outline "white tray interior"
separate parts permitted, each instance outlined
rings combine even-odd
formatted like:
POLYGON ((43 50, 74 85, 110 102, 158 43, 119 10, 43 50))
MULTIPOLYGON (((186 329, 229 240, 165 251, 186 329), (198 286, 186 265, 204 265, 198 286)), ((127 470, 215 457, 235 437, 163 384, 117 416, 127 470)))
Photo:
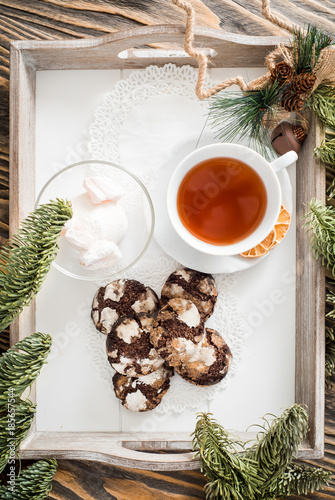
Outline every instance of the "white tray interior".
MULTIPOLYGON (((51 334, 55 338, 52 353, 37 382, 37 412, 36 427, 38 431, 87 431, 91 432, 112 431, 140 431, 146 432, 193 431, 197 411, 210 411, 226 428, 244 431, 253 423, 261 423, 260 417, 267 413, 280 414, 283 409, 294 402, 295 376, 295 219, 293 210, 292 227, 284 241, 260 263, 236 275, 234 289, 249 328, 249 335, 245 342, 243 356, 238 371, 231 379, 227 388, 211 401, 180 413, 162 415, 155 411, 137 414, 124 409, 114 395, 112 389, 99 375, 88 352, 85 332, 93 296, 99 284, 72 279, 52 268, 37 298, 37 321, 36 330, 51 334)), ((37 72, 36 109, 36 194, 53 174, 61 168, 82 159, 87 152, 88 128, 93 119, 93 113, 107 92, 111 91, 116 81, 127 76, 130 71, 106 70, 89 71, 51 71, 37 72)), ((249 80, 263 73, 263 69, 234 69, 211 69, 211 76, 217 80, 240 74, 249 80)), ((295 166, 291 165, 288 171, 295 194, 295 166)))

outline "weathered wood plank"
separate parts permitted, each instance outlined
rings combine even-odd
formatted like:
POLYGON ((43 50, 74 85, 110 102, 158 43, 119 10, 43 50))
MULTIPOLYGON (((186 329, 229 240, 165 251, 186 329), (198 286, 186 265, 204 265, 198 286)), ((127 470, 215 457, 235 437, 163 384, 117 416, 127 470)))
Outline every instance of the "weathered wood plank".
POLYGON ((203 491, 205 480, 202 474, 198 472, 179 472, 166 474, 115 467, 93 462, 73 461, 67 461, 61 460, 59 464, 59 469, 55 477, 53 489, 48 498, 56 500, 60 499, 65 500, 82 499, 89 500, 93 499, 106 500, 117 499, 130 500, 189 500, 204 499, 205 495, 203 491))
MULTIPOLYGON (((310 115, 310 131, 304 145, 299 155, 296 178, 297 187, 296 194, 296 212, 297 222, 296 233, 297 237, 296 242, 296 311, 296 402, 306 404, 309 409, 314 408, 310 415, 310 425, 312 434, 315 428, 314 421, 321 422, 323 428, 324 400, 323 395, 325 364, 324 365, 325 353, 324 322, 325 312, 325 270, 320 261, 313 258, 305 232, 302 219, 309 201, 314 197, 325 202, 325 167, 320 160, 313 157, 314 144, 320 144, 324 136, 323 128, 318 120, 310 115), (298 380, 304 380, 304 384, 299 384, 298 380), (308 376, 312 371, 313 377, 308 376), (307 337, 306 330, 310 333, 307 337)), ((319 436, 311 435, 310 438, 316 448, 323 449, 323 437, 319 432, 319 436)))
POLYGON ((258 35, 261 31, 265 35, 286 36, 287 32, 272 24, 261 15, 261 9, 259 5, 252 5, 258 2, 252 0, 247 2, 243 1, 227 0, 204 0, 205 3, 218 15, 221 20, 220 27, 224 30, 236 33, 243 33, 251 36, 258 35))
MULTIPOLYGON (((172 24, 184 23, 185 14, 168 0, 160 0, 128 2, 120 2, 116 0, 93 2, 89 0, 79 0, 69 3, 61 0, 50 2, 41 2, 37 0, 31 0, 26 2, 13 0, 2 0, 2 5, 11 10, 10 17, 14 14, 20 19, 31 20, 32 24, 39 25, 38 19, 41 15, 46 22, 60 29, 64 28, 65 33, 71 26, 73 30, 81 32, 86 29, 94 30, 96 34, 99 30, 105 33, 111 32, 122 28, 121 23, 130 25, 134 23, 142 25, 160 24, 168 22, 172 24), (24 9, 21 8, 24 3, 24 9)), ((219 28, 219 18, 199 0, 193 0, 192 4, 196 10, 197 24, 215 28, 219 28)))
MULTIPOLYGON (((121 468, 90 462, 60 460, 59 469, 55 477, 53 489, 48 498, 56 500, 110 500, 115 498, 119 500, 192 500, 206 498, 203 489, 206 478, 198 471, 159 473, 121 468)), ((321 493, 300 497, 290 497, 296 499, 331 499, 335 493, 334 483, 321 493)), ((321 464, 316 461, 316 465, 321 464)))

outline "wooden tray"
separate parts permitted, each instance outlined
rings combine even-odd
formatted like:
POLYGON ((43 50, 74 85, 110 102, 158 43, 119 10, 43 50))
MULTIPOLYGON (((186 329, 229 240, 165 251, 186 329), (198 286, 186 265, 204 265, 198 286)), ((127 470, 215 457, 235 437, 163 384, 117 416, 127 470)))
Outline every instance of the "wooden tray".
MULTIPOLYGON (((98 38, 75 41, 46 42, 27 41, 13 42, 11 46, 10 129, 10 225, 12 233, 19 223, 34 207, 35 135, 35 95, 36 71, 45 70, 80 69, 124 69, 143 68, 151 64, 162 65, 171 62, 179 65, 195 63, 178 50, 171 51, 147 49, 132 50, 147 45, 167 44, 182 47, 184 36, 184 27, 168 25, 127 30, 98 38)), ((312 118, 309 135, 304 144, 297 163, 296 195, 297 209, 296 246, 296 350, 295 401, 307 406, 309 414, 309 433, 299 452, 299 458, 322 458, 324 450, 324 367, 325 345, 324 337, 325 272, 320 263, 312 258, 300 219, 306 210, 306 205, 313 196, 323 201, 325 197, 325 172, 320 162, 313 157, 313 148, 322 141, 324 133, 319 123, 312 118)), ((39 432, 33 427, 28 437, 20 447, 21 458, 54 457, 58 458, 95 460, 134 468, 164 470, 197 469, 200 464, 192 458, 189 434, 176 433, 162 434, 157 433, 141 434, 137 433, 39 432)), ((264 57, 280 42, 287 42, 287 38, 269 37, 252 37, 229 34, 212 29, 196 28, 196 45, 215 51, 214 61, 217 67, 264 67, 264 57)), ((11 344, 35 331, 35 303, 25 309, 11 329, 11 344)), ((35 398, 35 387, 31 395, 35 398)))

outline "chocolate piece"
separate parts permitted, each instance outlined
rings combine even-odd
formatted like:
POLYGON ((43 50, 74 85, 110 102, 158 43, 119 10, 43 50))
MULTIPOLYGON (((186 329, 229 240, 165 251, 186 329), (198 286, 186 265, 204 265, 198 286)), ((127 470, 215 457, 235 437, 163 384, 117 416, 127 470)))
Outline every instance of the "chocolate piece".
POLYGON ((104 334, 108 334, 117 320, 124 315, 134 317, 143 312, 155 317, 158 311, 158 305, 159 301, 155 292, 150 288, 135 280, 120 279, 113 281, 104 287, 99 288, 94 297, 92 307, 91 317, 97 329, 104 334))
POLYGON ((171 298, 179 297, 190 300, 195 304, 199 311, 203 321, 205 321, 212 315, 217 299, 217 291, 214 279, 211 275, 200 272, 187 268, 182 268, 172 273, 167 279, 162 289, 160 303, 162 308, 171 298))

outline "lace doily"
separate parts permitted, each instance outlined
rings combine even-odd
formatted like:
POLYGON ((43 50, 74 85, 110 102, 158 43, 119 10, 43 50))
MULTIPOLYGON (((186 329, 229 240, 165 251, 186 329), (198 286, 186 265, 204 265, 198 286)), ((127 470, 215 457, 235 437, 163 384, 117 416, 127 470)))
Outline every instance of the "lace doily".
MULTIPOLYGON (((232 293, 232 287, 235 279, 233 274, 214 275, 218 293, 218 300, 213 314, 206 323, 207 326, 220 332, 232 351, 233 359, 227 376, 218 384, 208 387, 199 387, 185 381, 177 375, 172 377, 170 388, 160 404, 156 409, 157 413, 181 412, 185 409, 198 407, 204 401, 213 399, 218 392, 225 389, 232 375, 236 374, 242 356, 244 339, 246 334, 243 314, 239 310, 237 297, 232 293)), ((119 278, 135 279, 154 289, 158 296, 167 277, 181 265, 162 252, 158 255, 159 250, 151 248, 148 256, 127 272, 120 274, 119 278)), ((106 336, 97 331, 90 319, 87 324, 87 346, 90 353, 91 361, 97 370, 102 379, 108 382, 112 391, 113 385, 112 379, 115 372, 108 362, 106 352, 106 336)), ((108 284, 105 282, 100 285, 108 284)))
MULTIPOLYGON (((188 102, 189 108, 185 109, 185 114, 198 109, 205 125, 208 106, 207 102, 199 101, 195 93, 195 85, 197 81, 197 71, 189 66, 178 67, 173 64, 168 64, 162 67, 150 66, 143 70, 135 70, 127 79, 118 81, 111 92, 106 95, 102 103, 95 111, 94 120, 89 129, 89 139, 88 148, 92 158, 101 159, 123 165, 131 170, 135 170, 136 174, 145 184, 149 182, 158 156, 163 160, 171 146, 180 140, 180 134, 188 134, 192 128, 196 130, 192 121, 193 116, 186 117, 183 122, 184 112, 180 112, 179 102, 165 99, 172 96, 176 99, 184 98, 182 105, 188 102), (150 108, 145 105, 149 102, 156 103, 162 96, 164 101, 160 100, 159 104, 164 113, 160 121, 155 114, 155 104, 150 108), (132 155, 135 159, 139 152, 139 147, 147 154, 145 167, 143 159, 135 165, 128 156, 132 155), (134 112, 143 106, 143 115, 138 116, 134 112), (172 116, 176 117, 173 126, 168 126, 172 116), (144 121, 147 126, 151 130, 145 130, 144 121)), ((214 84, 207 76, 206 85, 214 84)), ((198 131, 200 136, 202 130, 202 125, 198 131)))
MULTIPOLYGON (((188 66, 178 67, 170 63, 161 68, 152 65, 144 70, 137 70, 126 79, 117 82, 113 91, 108 94, 96 111, 94 121, 89 130, 89 143, 88 148, 93 158, 119 163, 135 173, 149 189, 155 167, 162 162, 166 155, 180 140, 181 129, 185 134, 197 132, 200 137, 206 125, 206 103, 200 103, 194 91, 198 71, 188 66)), ((185 381, 177 375, 172 377, 170 388, 160 404, 154 411, 161 414, 173 412, 181 412, 188 408, 200 407, 203 402, 214 399, 218 392, 224 390, 232 377, 238 370, 242 355, 244 340, 247 334, 244 317, 239 308, 238 300, 232 291, 235 278, 233 274, 214 275, 218 291, 218 298, 214 313, 205 325, 220 332, 232 351, 233 360, 228 374, 222 382, 210 387, 199 387, 185 381)), ((169 274, 181 265, 166 254, 156 243, 152 242, 145 257, 131 269, 118 277, 135 279, 153 288, 159 296, 163 285, 169 274)), ((108 363, 106 352, 106 337, 97 331, 90 320, 87 324, 87 345, 90 355, 90 359, 103 380, 108 382, 111 391, 113 391, 112 378, 115 372, 108 363)), ((213 82, 208 79, 205 85, 212 86, 213 82)))

